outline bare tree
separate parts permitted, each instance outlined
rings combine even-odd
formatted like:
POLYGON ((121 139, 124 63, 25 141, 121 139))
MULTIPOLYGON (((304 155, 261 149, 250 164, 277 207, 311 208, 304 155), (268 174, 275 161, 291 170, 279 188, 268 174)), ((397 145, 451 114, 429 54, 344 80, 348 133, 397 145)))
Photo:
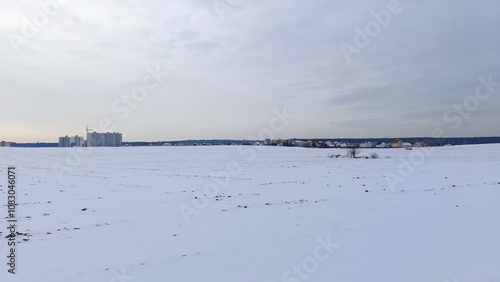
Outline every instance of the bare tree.
POLYGON ((349 158, 358 158, 360 154, 361 150, 357 147, 352 147, 347 149, 347 153, 349 158))

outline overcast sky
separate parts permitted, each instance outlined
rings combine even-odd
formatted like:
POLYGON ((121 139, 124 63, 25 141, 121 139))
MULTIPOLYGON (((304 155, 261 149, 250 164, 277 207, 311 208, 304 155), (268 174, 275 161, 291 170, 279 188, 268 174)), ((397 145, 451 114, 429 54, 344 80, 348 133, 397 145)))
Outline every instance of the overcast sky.
POLYGON ((57 142, 58 136, 84 134, 85 125, 99 131, 105 129, 99 122, 106 120, 118 131, 123 132, 125 141, 225 138, 242 139, 257 135, 262 129, 268 127, 276 109, 296 115, 283 131, 274 133, 276 138, 309 137, 385 137, 430 136, 435 128, 442 128, 448 136, 500 136, 500 83, 489 96, 486 87, 482 88, 483 99, 474 98, 480 75, 500 82, 500 2, 496 0, 470 1, 401 0, 399 5, 387 0, 346 1, 326 0, 146 0, 87 0, 63 1, 46 9, 38 5, 49 0, 1 1, 0 27, 0 140, 23 142, 57 142), (119 100, 144 87, 148 88, 145 99, 124 104, 119 100), (356 27, 365 30, 366 25, 372 36, 367 44, 355 45, 356 27), (381 12, 383 23, 374 25, 373 12, 388 11, 392 8, 390 22, 386 12, 381 12), (449 111, 454 104, 459 104, 468 103, 461 114, 449 111), (159 70, 159 83, 147 76, 159 70), (351 46, 356 53, 346 53, 340 46, 351 46))

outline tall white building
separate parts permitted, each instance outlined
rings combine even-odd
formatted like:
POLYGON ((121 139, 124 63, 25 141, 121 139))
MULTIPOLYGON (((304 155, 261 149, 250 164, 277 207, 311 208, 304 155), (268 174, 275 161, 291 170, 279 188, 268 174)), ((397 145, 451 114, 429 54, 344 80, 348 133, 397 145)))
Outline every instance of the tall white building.
POLYGON ((1 141, 0 143, 0 147, 10 147, 10 142, 1 141))
POLYGON ((106 133, 89 132, 87 135, 87 146, 90 147, 121 147, 122 145, 122 134, 117 132, 111 133, 108 132, 106 133))
POLYGON ((82 147, 83 145, 83 137, 78 136, 70 137, 66 135, 67 136, 61 137, 59 139, 59 147, 82 147))

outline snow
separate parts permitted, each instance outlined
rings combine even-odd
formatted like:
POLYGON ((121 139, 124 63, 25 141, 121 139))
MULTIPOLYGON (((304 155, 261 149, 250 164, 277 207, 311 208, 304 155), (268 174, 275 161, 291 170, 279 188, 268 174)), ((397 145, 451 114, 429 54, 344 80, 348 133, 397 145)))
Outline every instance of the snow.
MULTIPOLYGON (((411 282, 434 281, 487 282, 500 281, 500 145, 440 147, 431 151, 425 148, 403 149, 363 149, 361 154, 379 153, 380 159, 329 158, 330 154, 345 154, 345 149, 311 149, 276 147, 241 147, 235 146, 94 148, 88 156, 77 157, 71 149, 34 149, 0 148, 0 212, 6 215, 6 167, 14 165, 18 169, 19 231, 31 236, 19 236, 17 275, 8 274, 6 263, 0 263, 0 281, 93 281, 113 282, 138 281, 215 281, 219 282, 282 281, 402 281, 411 282), (422 156, 409 173, 398 171, 402 163, 414 156, 422 156), (219 186, 219 193, 209 193, 206 207, 202 205, 204 187, 213 187, 219 186), (179 207, 195 208, 193 200, 198 204, 196 212, 186 220, 179 207), (391 187, 388 183, 388 174, 400 176, 404 180, 391 187), (56 162, 70 170, 63 174, 52 169, 56 162), (329 254, 320 242, 334 242, 329 254), (294 274, 294 266, 301 267, 301 275, 294 274)), ((0 260, 7 262, 7 221, 1 216, 0 260)))

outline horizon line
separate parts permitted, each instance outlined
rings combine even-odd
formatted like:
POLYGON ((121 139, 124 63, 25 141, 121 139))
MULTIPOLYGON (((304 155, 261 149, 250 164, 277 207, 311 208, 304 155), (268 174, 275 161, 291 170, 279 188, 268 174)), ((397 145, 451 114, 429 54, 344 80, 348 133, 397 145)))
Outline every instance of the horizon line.
MULTIPOLYGON (((293 139, 300 140, 327 140, 348 139, 352 140, 363 139, 409 139, 413 138, 424 139, 448 139, 471 138, 500 138, 500 136, 460 136, 454 137, 450 136, 444 137, 417 136, 416 136, 408 136, 404 137, 326 137, 304 138, 299 138, 295 137, 291 138, 283 138, 271 139, 274 140, 289 140, 293 139)), ((243 139, 221 138, 211 138, 209 139, 185 139, 171 140, 137 141, 124 141, 121 143, 134 143, 145 142, 143 143, 152 142, 172 142, 195 141, 242 141, 246 140, 251 141, 261 141, 267 139, 243 139)), ((12 143, 19 144, 46 144, 59 143, 55 141, 51 142, 43 141, 31 142, 27 142, 9 141, 1 140, 0 142, 12 143)))

